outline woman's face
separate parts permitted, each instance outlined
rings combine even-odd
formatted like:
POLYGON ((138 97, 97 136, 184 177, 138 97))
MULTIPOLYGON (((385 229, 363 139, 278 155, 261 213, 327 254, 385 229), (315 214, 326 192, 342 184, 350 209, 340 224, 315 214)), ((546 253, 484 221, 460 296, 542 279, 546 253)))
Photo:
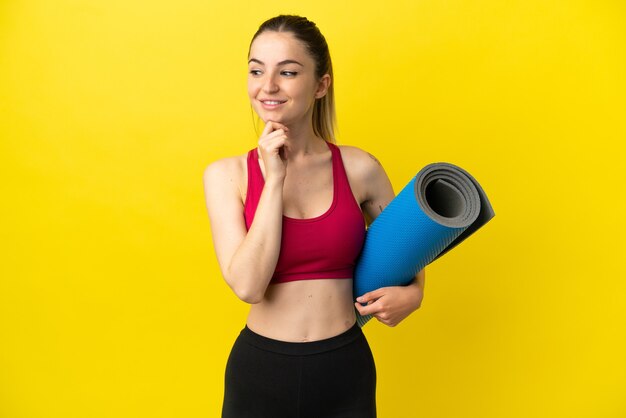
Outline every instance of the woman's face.
POLYGON ((252 106, 263 122, 272 121, 288 125, 296 123, 310 123, 315 99, 321 97, 326 93, 328 76, 323 77, 320 83, 315 74, 315 62, 306 50, 304 45, 289 32, 279 32, 267 31, 260 34, 253 42, 250 49, 248 69, 248 93, 252 106))

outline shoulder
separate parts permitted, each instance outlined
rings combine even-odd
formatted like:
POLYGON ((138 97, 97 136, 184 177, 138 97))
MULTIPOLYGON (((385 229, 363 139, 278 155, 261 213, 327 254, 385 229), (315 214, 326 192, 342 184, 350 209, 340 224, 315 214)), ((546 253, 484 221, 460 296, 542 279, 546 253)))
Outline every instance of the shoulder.
POLYGON ((208 194, 220 196, 226 193, 235 192, 241 194, 246 189, 247 177, 247 151, 245 154, 231 157, 223 158, 210 163, 204 170, 203 175, 203 181, 205 190, 208 194))
POLYGON ((375 156, 368 152, 355 146, 341 145, 340 149, 344 167, 352 190, 359 204, 369 201, 374 202, 378 205, 384 205, 378 200, 384 200, 393 194, 393 189, 386 173, 382 165, 375 156))
POLYGON ((348 174, 353 177, 365 180, 384 174, 384 170, 379 160, 372 154, 362 149, 355 146, 345 145, 339 145, 344 166, 348 174))
POLYGON ((230 157, 220 159, 210 163, 209 165, 205 167, 203 174, 203 178, 205 182, 210 181, 230 179, 232 180, 239 177, 245 173, 246 169, 247 152, 246 154, 230 157))

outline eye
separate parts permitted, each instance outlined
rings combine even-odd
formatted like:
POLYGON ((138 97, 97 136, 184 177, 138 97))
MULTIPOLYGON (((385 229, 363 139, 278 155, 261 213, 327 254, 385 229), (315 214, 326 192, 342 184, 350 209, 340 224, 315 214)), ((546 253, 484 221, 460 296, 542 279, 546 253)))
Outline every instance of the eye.
POLYGON ((282 71, 281 74, 286 76, 291 77, 295 76, 299 73, 292 71, 282 71))
POLYGON ((261 74, 261 70, 255 69, 251 70, 248 72, 252 75, 259 75, 261 74))

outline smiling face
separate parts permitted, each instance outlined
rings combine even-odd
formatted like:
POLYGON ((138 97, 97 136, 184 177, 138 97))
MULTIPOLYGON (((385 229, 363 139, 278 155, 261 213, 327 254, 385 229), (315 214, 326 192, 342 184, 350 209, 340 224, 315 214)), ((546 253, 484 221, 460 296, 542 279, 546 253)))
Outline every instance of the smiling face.
POLYGON ((323 97, 327 90, 330 77, 326 74, 320 81, 315 73, 315 62, 301 42, 296 39, 291 32, 281 32, 267 31, 260 34, 253 42, 250 49, 248 69, 248 95, 254 110, 264 122, 271 121, 278 122, 288 125, 303 123, 311 124, 313 107, 316 98, 323 97))

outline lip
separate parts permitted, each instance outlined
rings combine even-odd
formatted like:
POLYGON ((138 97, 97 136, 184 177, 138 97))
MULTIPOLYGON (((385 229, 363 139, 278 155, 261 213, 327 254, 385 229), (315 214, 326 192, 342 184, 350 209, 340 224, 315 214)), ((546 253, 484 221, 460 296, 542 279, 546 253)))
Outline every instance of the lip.
POLYGON ((286 100, 266 99, 259 99, 259 101, 263 107, 263 108, 271 110, 271 109, 275 109, 286 103, 286 100), (279 102, 277 103, 271 103, 273 104, 266 103, 268 102, 279 102))

